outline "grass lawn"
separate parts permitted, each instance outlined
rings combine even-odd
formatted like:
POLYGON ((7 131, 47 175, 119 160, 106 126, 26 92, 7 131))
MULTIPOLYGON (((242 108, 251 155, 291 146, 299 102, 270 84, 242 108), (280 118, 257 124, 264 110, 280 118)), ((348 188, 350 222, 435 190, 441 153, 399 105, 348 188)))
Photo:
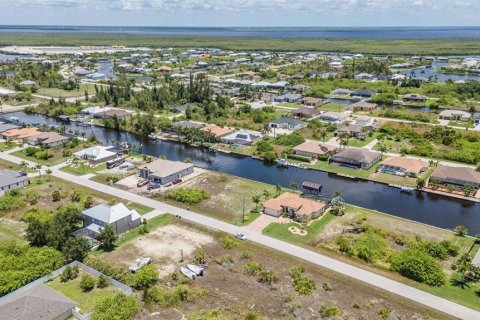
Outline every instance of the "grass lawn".
POLYGON ((152 211, 154 209, 150 207, 135 203, 130 203, 126 205, 130 210, 136 209, 135 210, 141 215, 143 215, 147 213, 152 211))
POLYGON ((289 224, 273 223, 269 224, 262 232, 264 234, 284 241, 298 243, 307 244, 315 238, 324 228, 329 222, 335 218, 334 214, 327 213, 319 219, 313 222, 306 228, 307 233, 305 236, 293 234, 287 229, 292 226, 300 227, 299 223, 287 223, 289 224))
POLYGON ((81 272, 77 278, 64 283, 60 281, 60 276, 45 284, 53 289, 61 293, 72 300, 76 302, 82 313, 84 314, 93 310, 94 306, 100 301, 111 296, 121 291, 115 287, 110 285, 105 288, 95 288, 91 291, 85 292, 80 288, 80 283, 82 275, 87 273, 81 272))
POLYGON ((346 105, 331 103, 326 103, 317 108, 318 110, 325 111, 344 112, 347 106, 346 105))
POLYGON ((367 138, 363 140, 355 138, 349 139, 348 142, 348 146, 353 147, 359 148, 363 147, 371 142, 376 139, 376 136, 374 135, 370 136, 367 137, 367 138))
POLYGON ((61 168, 62 171, 75 175, 79 176, 87 174, 95 174, 101 171, 106 170, 106 164, 104 163, 97 165, 94 167, 92 167, 81 162, 78 166, 70 165, 61 168))
POLYGON ((475 127, 472 121, 464 122, 466 121, 452 121, 454 120, 448 122, 449 127, 450 126, 453 126, 463 128, 469 127, 467 128, 473 128, 475 127))
POLYGON ((235 148, 230 145, 224 144, 217 144, 216 147, 217 149, 229 152, 243 155, 250 156, 254 155, 255 151, 255 147, 253 146, 242 146, 235 148))
POLYGON ((12 149, 16 147, 18 145, 14 143, 0 142, 0 152, 7 151, 12 149))
POLYGON ((25 239, 22 236, 26 228, 26 224, 23 222, 11 219, 6 219, 0 218, 0 244, 5 242, 14 241, 21 244, 26 243, 25 239))
POLYGON ((376 168, 379 166, 380 162, 379 162, 373 166, 369 170, 359 169, 355 169, 347 167, 336 165, 331 165, 326 161, 322 161, 318 160, 312 167, 316 169, 328 172, 336 173, 341 175, 345 175, 360 178, 367 179, 371 174, 375 172, 376 168))
POLYGON ((94 85, 92 84, 80 84, 80 88, 79 89, 71 90, 65 90, 57 88, 39 88, 39 89, 36 94, 41 95, 43 95, 51 97, 83 97, 86 89, 90 95, 95 93, 94 85))
POLYGON ((37 170, 27 168, 26 166, 22 166, 18 164, 14 163, 1 159, 0 160, 0 169, 12 170, 21 171, 34 172, 37 170))

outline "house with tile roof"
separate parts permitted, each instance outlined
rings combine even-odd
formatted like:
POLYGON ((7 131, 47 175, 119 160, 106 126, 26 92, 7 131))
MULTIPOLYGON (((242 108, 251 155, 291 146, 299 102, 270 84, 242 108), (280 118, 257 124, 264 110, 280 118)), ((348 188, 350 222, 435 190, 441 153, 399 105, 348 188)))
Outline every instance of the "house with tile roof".
POLYGON ((301 221, 305 219, 313 219, 323 214, 328 207, 326 203, 310 199, 304 198, 299 195, 294 193, 287 192, 275 198, 267 200, 263 204, 265 214, 277 217, 285 215, 297 221, 301 221))

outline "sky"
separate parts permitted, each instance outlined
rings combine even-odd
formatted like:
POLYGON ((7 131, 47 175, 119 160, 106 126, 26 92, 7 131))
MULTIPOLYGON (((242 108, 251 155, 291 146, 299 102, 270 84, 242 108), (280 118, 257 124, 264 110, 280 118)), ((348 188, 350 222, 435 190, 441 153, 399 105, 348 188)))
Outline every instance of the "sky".
POLYGON ((0 0, 0 25, 84 25, 107 26, 283 26, 288 27, 299 26, 479 26, 480 0, 0 0))

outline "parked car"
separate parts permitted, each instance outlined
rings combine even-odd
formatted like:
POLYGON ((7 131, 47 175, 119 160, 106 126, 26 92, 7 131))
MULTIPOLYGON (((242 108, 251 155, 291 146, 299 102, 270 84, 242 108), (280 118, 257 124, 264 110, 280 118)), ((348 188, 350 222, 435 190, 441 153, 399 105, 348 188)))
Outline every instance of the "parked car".
POLYGON ((72 163, 72 159, 68 159, 65 161, 65 165, 66 163, 67 165, 72 163))
POLYGON ((157 183, 150 183, 147 189, 150 190, 157 189, 161 187, 161 185, 157 183))
POLYGON ((139 188, 144 186, 148 184, 149 182, 149 180, 147 179, 143 179, 145 180, 142 180, 137 183, 137 187, 139 187, 139 188))
POLYGON ((236 232, 235 237, 241 240, 245 240, 247 239, 245 235, 242 233, 237 233, 236 232))
POLYGON ((173 184, 174 185, 178 184, 182 182, 182 179, 176 179, 172 182, 173 184))

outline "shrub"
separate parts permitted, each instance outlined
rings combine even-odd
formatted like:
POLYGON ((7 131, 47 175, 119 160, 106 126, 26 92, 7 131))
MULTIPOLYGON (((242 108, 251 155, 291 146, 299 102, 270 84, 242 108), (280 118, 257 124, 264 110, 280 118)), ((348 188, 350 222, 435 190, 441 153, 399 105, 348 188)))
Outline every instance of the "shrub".
POLYGON ((63 282, 67 282, 74 279, 78 277, 79 271, 79 270, 78 266, 73 267, 69 266, 67 266, 64 270, 60 276, 60 281, 63 282))
POLYGON ((272 271, 268 271, 266 270, 264 271, 260 271, 258 274, 258 281, 261 283, 267 284, 271 286, 272 285, 275 283, 277 283, 279 279, 277 274, 272 271))
POLYGON ((206 263, 206 252, 201 248, 200 248, 196 250, 194 254, 194 262, 198 264, 202 264, 206 263))
POLYGON ((390 269, 397 272, 406 277, 422 283, 425 283, 432 286, 440 286, 445 284, 446 279, 441 267, 431 256, 424 252, 417 250, 408 249, 393 255, 388 260, 390 263, 390 269))
POLYGON ((99 303, 95 305, 91 318, 91 320, 100 320, 123 319, 132 319, 140 310, 140 306, 133 296, 128 297, 118 292, 115 296, 106 298, 99 303))
POLYGON ((209 199, 209 195, 208 192, 199 189, 195 189, 179 188, 179 189, 172 191, 167 194, 167 197, 176 201, 183 203, 192 205, 200 202, 205 199, 209 199))
POLYGON ((353 256, 354 254, 354 253, 353 249, 348 241, 345 237, 341 236, 339 236, 338 238, 337 236, 336 242, 339 247, 339 251, 342 253, 346 254, 348 256, 353 256))
POLYGON ((244 273, 248 275, 257 275, 262 269, 262 265, 258 263, 252 261, 247 263, 244 266, 244 273))
POLYGON ((145 301, 147 304, 156 303, 161 307, 166 308, 177 306, 182 302, 187 301, 192 302, 202 297, 208 292, 203 287, 191 288, 186 285, 179 285, 171 289, 167 289, 156 287, 149 290, 145 301))
POLYGON ((124 268, 115 265, 109 262, 103 261, 97 257, 89 256, 82 262, 100 272, 117 280, 121 282, 125 282, 129 275, 128 271, 124 268))
POLYGON ((380 315, 382 319, 387 319, 389 318, 391 314, 391 310, 387 308, 386 308, 379 310, 379 315, 380 315))
POLYGON ((80 287, 84 292, 93 290, 96 282, 94 277, 90 276, 92 275, 84 274, 86 275, 83 275, 80 281, 80 287))
POLYGON ((332 291, 332 287, 331 286, 328 282, 324 282, 322 285, 323 289, 328 292, 328 291, 332 291))
POLYGON ((459 225, 455 227, 454 230, 453 230, 456 235, 462 237, 466 236, 468 234, 468 230, 465 226, 461 225, 459 225))
POLYGON ((268 151, 263 154, 263 161, 266 163, 273 163, 277 159, 277 155, 276 153, 272 151, 268 151))
POLYGON ((53 202, 57 202, 61 200, 61 194, 59 190, 54 190, 51 195, 52 199, 53 202))
POLYGON ((299 161, 308 163, 312 160, 311 159, 307 157, 301 156, 294 154, 290 154, 286 157, 290 159, 299 161))
POLYGON ((25 205, 25 203, 21 198, 16 196, 12 196, 11 194, 8 194, 1 197, 0 198, 0 212, 6 212, 14 210, 21 208, 25 205))
POLYGON ((233 264, 234 260, 233 256, 228 254, 223 256, 222 256, 216 259, 216 261, 219 265, 224 266, 228 266, 232 264, 233 264))
POLYGON ((98 288, 104 288, 108 286, 109 285, 109 281, 108 280, 104 275, 100 275, 98 278, 97 285, 98 288))
POLYGON ((294 132, 289 135, 282 135, 278 136, 275 140, 275 144, 283 146, 295 146, 305 142, 305 140, 298 132, 294 132))
POLYGON ((129 278, 129 283, 133 288, 138 289, 144 289, 149 288, 157 283, 159 279, 158 276, 158 272, 154 266, 150 264, 142 266, 134 275, 129 278))
POLYGON ((367 232, 361 236, 358 240, 355 245, 355 250, 357 257, 368 263, 373 263, 377 260, 383 258, 386 254, 388 246, 385 240, 380 236, 375 233, 371 232, 367 232))
POLYGON ((245 260, 251 259, 253 258, 253 254, 250 252, 247 251, 243 252, 240 256, 241 259, 247 259, 245 260))
POLYGON ((320 309, 320 315, 323 317, 327 318, 339 316, 341 315, 341 311, 338 307, 330 306, 332 307, 322 306, 320 309))
POLYGON ((290 269, 289 273, 291 277, 293 280, 293 286, 298 293, 305 295, 309 295, 313 293, 313 292, 316 288, 315 282, 309 277, 304 274, 305 271, 303 267, 295 267, 291 269, 290 269))
POLYGON ((226 249, 233 249, 234 247, 238 247, 238 243, 235 239, 230 236, 224 236, 220 238, 220 242, 221 242, 223 248, 226 249))
POLYGON ((434 258, 436 258, 442 260, 446 260, 448 257, 448 251, 446 247, 441 245, 441 244, 434 241, 427 241, 425 242, 421 242, 417 245, 417 249, 426 253, 434 258))

